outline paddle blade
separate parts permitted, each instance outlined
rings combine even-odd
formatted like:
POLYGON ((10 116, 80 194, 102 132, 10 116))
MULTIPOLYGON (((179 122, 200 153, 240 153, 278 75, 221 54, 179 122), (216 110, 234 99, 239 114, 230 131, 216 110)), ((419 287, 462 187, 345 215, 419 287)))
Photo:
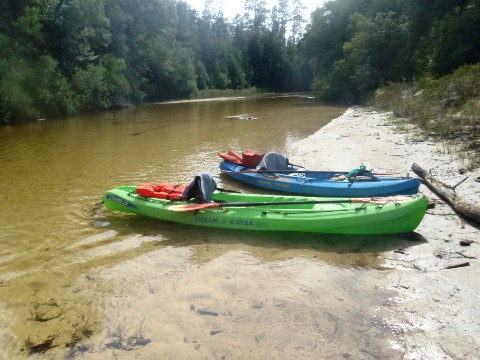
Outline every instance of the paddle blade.
POLYGON ((168 207, 168 210, 175 211, 194 211, 204 209, 208 209, 219 208, 221 204, 217 203, 205 203, 201 204, 186 204, 172 205, 168 207))

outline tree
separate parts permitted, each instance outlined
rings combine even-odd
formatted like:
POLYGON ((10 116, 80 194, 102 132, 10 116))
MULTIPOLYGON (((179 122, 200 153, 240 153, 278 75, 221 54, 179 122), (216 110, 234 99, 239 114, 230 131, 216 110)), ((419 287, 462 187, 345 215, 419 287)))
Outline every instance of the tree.
POLYGON ((272 11, 272 32, 274 37, 274 41, 275 41, 282 46, 286 46, 287 32, 287 28, 289 21, 289 2, 286 0, 278 0, 272 11))
POLYGON ((446 75, 452 72, 456 69, 464 65, 476 63, 480 61, 480 33, 477 28, 480 23, 480 5, 478 1, 471 0, 463 6, 456 7, 452 12, 441 18, 433 22, 433 26, 431 31, 423 43, 423 49, 418 52, 416 57, 419 72, 423 72, 427 71, 436 76, 441 76, 446 75))
POLYGON ((336 61, 342 57, 343 53, 343 44, 348 40, 350 35, 348 29, 349 20, 351 15, 356 12, 356 9, 359 5, 357 0, 337 0, 327 2, 323 7, 318 9, 312 13, 312 20, 304 37, 304 44, 302 48, 304 51, 302 55, 306 62, 310 63, 313 68, 315 75, 320 74, 320 75, 327 74, 331 71, 336 61))
POLYGON ((90 64, 97 62, 98 64, 99 55, 107 53, 111 38, 111 34, 109 30, 109 20, 106 16, 104 11, 105 7, 104 0, 71 0, 65 1, 59 11, 57 37, 58 55, 61 65, 68 75, 76 72, 78 67, 85 68, 90 64))
POLYGON ((266 0, 244 0, 244 8, 246 12, 251 16, 251 23, 250 25, 252 29, 257 31, 266 29, 267 14, 268 12, 266 6, 266 0))
POLYGON ((304 20, 303 14, 306 8, 302 0, 293 0, 292 27, 292 43, 295 45, 299 40, 302 36, 304 25, 306 21, 304 20))

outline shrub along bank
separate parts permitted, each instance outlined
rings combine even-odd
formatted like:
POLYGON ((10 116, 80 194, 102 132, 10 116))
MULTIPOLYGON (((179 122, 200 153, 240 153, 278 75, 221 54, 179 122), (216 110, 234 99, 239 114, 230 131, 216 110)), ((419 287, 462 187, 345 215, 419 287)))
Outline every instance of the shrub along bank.
POLYGON ((412 83, 394 83, 377 90, 371 104, 379 110, 392 111, 395 116, 406 120, 420 129, 425 137, 430 137, 443 142, 455 152, 457 156, 461 157, 470 168, 476 168, 480 166, 480 86, 480 64, 461 67, 450 75, 436 79, 426 76, 412 83))

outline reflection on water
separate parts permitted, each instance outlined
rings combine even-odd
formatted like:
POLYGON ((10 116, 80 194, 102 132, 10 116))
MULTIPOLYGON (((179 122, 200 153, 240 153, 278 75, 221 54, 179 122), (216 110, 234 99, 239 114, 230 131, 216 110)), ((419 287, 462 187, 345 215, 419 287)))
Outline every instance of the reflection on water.
POLYGON ((162 236, 157 245, 177 247, 191 246, 196 248, 192 253, 192 260, 199 264, 206 263, 231 250, 246 250, 254 255, 260 261, 266 263, 274 262, 292 258, 312 255, 312 259, 329 264, 334 267, 347 268, 351 267, 368 269, 372 268, 383 270, 383 260, 379 257, 380 253, 411 247, 426 242, 421 236, 415 233, 391 235, 338 235, 290 232, 286 233, 245 231, 236 231, 220 229, 199 228, 192 226, 159 221, 133 215, 115 214, 106 214, 106 220, 119 232, 128 237, 140 233, 153 240, 161 230, 162 236))
MULTIPOLYGON (((383 237, 337 236, 294 233, 282 234, 226 231, 184 226, 123 214, 108 213, 99 202, 107 189, 119 185, 167 181, 187 183, 197 172, 206 171, 218 176, 219 151, 251 149, 286 153, 293 142, 312 134, 344 109, 322 106, 305 97, 274 97, 224 101, 158 104, 66 121, 50 121, 0 128, 0 178, 4 189, 0 217, 0 358, 19 358, 48 349, 46 356, 99 359, 122 356, 126 358, 205 358, 290 358, 348 357, 369 359, 368 353, 383 358, 399 357, 389 344, 393 335, 379 324, 378 307, 391 295, 378 289, 377 283, 385 272, 381 253, 414 245, 421 241, 410 235, 383 237)), ((222 177, 217 179, 225 187, 245 191, 254 190, 222 177)))

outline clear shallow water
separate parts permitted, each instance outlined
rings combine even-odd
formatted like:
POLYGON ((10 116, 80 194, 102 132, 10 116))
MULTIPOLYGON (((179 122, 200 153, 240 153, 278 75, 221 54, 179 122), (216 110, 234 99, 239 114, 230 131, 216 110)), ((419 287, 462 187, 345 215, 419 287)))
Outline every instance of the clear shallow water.
MULTIPOLYGON (((385 272, 379 252, 415 245, 408 236, 383 238, 318 236, 301 234, 266 234, 220 231, 188 227, 105 211, 100 203, 103 193, 111 187, 148 182, 189 182, 197 172, 206 171, 218 176, 219 151, 251 149, 287 153, 291 144, 313 133, 344 111, 340 108, 322 106, 304 96, 262 98, 158 104, 64 121, 45 121, 13 127, 0 128, 0 180, 4 190, 0 210, 0 348, 6 359, 28 355, 27 341, 31 348, 50 339, 55 347, 42 356, 105 358, 113 356, 157 358, 159 354, 176 358, 260 358, 282 358, 287 352, 292 358, 335 357, 369 358, 368 353, 383 358, 400 355, 390 346, 392 331, 379 326, 377 308, 390 296, 375 287, 385 272)), ((253 190, 223 177, 217 179, 223 187, 246 191, 253 190)))

